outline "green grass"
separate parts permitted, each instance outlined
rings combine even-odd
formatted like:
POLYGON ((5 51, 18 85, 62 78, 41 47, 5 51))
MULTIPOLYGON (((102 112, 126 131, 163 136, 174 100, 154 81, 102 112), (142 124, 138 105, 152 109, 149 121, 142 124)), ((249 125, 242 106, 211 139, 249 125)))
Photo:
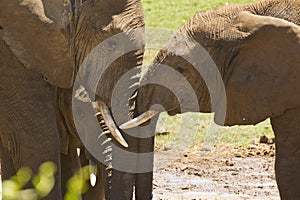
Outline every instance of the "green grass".
MULTIPOLYGON (((219 127, 214 125, 212 118, 212 114, 208 114, 188 113, 171 117, 164 113, 160 117, 158 124, 158 126, 163 127, 172 134, 158 136, 156 140, 161 143, 164 143, 176 141, 184 141, 191 146, 203 143, 204 141, 216 144, 220 142, 225 143, 229 143, 235 146, 239 145, 246 146, 250 144, 254 140, 258 140, 259 136, 265 134, 269 136, 273 135, 269 120, 267 120, 255 126, 247 126, 219 127)), ((254 2, 257 0, 174 0, 142 0, 147 30, 147 49, 145 55, 145 63, 149 64, 154 57, 157 51, 159 50, 172 34, 172 30, 175 31, 179 28, 196 13, 202 11, 227 4, 232 4, 254 2)))
POLYGON ((180 27, 196 13, 202 11, 212 8, 228 4, 235 4, 249 2, 254 2, 257 0, 198 0, 142 0, 145 15, 146 27, 155 27, 166 28, 175 30, 180 27))
POLYGON ((246 126, 241 126, 223 127, 216 125, 213 121, 213 114, 195 113, 187 113, 170 117, 166 113, 162 113, 160 116, 157 127, 163 127, 165 131, 170 132, 170 134, 157 136, 157 142, 162 143, 175 142, 184 141, 184 143, 190 147, 199 145, 205 142, 209 143, 214 145, 220 143, 228 143, 234 146, 247 146, 254 141, 257 142, 261 135, 273 136, 274 135, 268 119, 254 126, 250 125, 246 126))

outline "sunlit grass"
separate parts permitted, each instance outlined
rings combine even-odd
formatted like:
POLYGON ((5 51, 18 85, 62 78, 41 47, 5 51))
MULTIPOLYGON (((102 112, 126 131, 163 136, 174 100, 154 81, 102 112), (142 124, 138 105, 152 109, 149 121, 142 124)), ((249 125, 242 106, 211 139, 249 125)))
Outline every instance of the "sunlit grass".
POLYGON ((182 26, 186 21, 196 13, 202 11, 219 6, 230 4, 235 4, 249 2, 254 2, 258 0, 142 0, 144 10, 146 25, 148 27, 155 27, 166 28, 175 30, 182 26))
POLYGON ((186 141, 186 145, 193 146, 200 146, 200 144, 204 142, 208 142, 214 145, 220 143, 229 143, 235 146, 246 146, 253 142, 257 142, 262 134, 270 137, 274 135, 268 119, 254 126, 251 125, 247 126, 243 126, 223 127, 216 125, 213 121, 213 114, 193 113, 189 113, 178 115, 171 117, 164 113, 159 117, 158 127, 162 127, 171 134, 157 136, 156 139, 158 143, 162 143, 177 142, 182 140, 186 137, 190 137, 186 141))

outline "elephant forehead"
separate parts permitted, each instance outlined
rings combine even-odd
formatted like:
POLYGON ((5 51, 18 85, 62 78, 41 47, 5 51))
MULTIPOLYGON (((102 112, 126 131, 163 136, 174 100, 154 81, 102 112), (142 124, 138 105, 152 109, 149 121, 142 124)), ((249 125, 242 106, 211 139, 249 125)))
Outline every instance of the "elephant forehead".
POLYGON ((186 33, 192 36, 204 46, 211 46, 210 41, 223 40, 227 40, 236 39, 236 37, 244 37, 243 33, 242 33, 235 28, 234 27, 236 15, 241 11, 250 9, 247 4, 245 5, 229 5, 217 8, 218 9, 198 13, 195 15, 182 27, 181 32, 186 33))
POLYGON ((171 38, 163 48, 163 50, 170 52, 173 55, 180 56, 189 55, 191 51, 197 44, 197 42, 191 38, 188 37, 184 34, 180 32, 178 32, 171 38))

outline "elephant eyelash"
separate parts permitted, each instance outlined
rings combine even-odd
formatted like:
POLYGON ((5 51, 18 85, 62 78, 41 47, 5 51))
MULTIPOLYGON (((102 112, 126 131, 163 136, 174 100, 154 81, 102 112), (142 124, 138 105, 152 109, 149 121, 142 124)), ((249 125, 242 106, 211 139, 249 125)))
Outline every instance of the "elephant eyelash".
POLYGON ((176 69, 175 70, 181 74, 185 71, 182 67, 176 67, 176 69))
POLYGON ((118 41, 113 39, 110 39, 107 44, 106 46, 107 50, 111 51, 115 51, 116 50, 118 45, 118 41))
POLYGON ((174 63, 176 64, 173 65, 177 66, 175 68, 175 70, 182 74, 186 71, 186 63, 184 63, 184 62, 180 60, 174 63))

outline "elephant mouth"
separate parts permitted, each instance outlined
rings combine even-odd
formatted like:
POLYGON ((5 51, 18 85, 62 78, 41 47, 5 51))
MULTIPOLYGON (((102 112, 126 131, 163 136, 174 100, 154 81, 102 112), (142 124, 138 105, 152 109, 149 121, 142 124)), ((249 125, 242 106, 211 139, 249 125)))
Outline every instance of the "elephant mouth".
POLYGON ((178 108, 179 107, 176 107, 167 111, 168 115, 173 116, 179 113, 178 108))
MULTIPOLYGON (((148 110, 140 115, 120 125, 119 128, 123 130, 134 128, 146 122, 161 112, 162 111, 154 110, 148 110)), ((175 108, 174 108, 167 110, 167 113, 172 116, 177 114, 178 112, 178 110, 176 106, 175 108)))
POLYGON ((75 94, 75 98, 80 101, 86 103, 90 103, 93 108, 95 111, 95 117, 97 117, 97 119, 100 125, 104 132, 100 135, 107 134, 111 134, 114 139, 122 146, 127 148, 129 146, 128 145, 118 128, 107 105, 103 102, 101 100, 93 101, 90 98, 87 92, 83 86, 80 86, 78 90, 77 90, 75 94))
POLYGON ((155 110, 150 110, 148 111, 147 111, 140 115, 134 118, 127 122, 126 122, 119 126, 120 129, 124 130, 134 128, 146 122, 152 118, 160 112, 155 110))

